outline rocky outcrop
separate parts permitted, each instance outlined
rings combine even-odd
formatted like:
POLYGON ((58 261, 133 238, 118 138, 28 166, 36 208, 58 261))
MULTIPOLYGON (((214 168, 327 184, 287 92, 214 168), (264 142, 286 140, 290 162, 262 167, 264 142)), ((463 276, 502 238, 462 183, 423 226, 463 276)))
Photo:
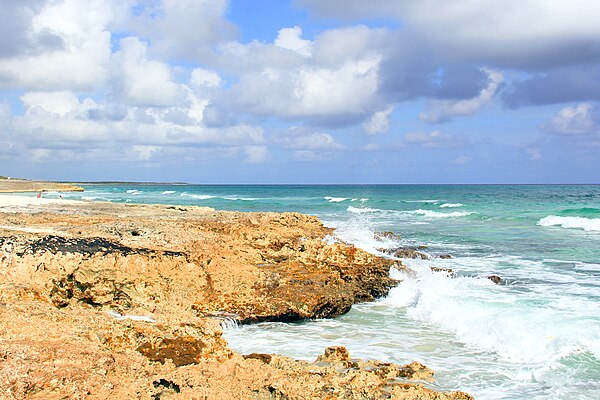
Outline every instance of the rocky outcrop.
POLYGON ((386 294, 395 281, 388 277, 389 267, 403 268, 397 261, 383 259, 346 244, 327 245, 322 238, 332 232, 313 217, 292 213, 233 213, 193 207, 81 204, 31 207, 28 213, 1 214, 0 234, 0 387, 5 387, 4 398, 284 398, 293 399, 316 398, 449 398, 470 398, 462 393, 439 394, 407 380, 431 378, 431 371, 419 364, 400 366, 381 362, 352 360, 344 348, 330 348, 314 364, 275 355, 240 355, 230 350, 221 336, 220 320, 225 317, 244 322, 332 317, 347 312, 353 303, 372 300, 386 294))
POLYGON ((428 254, 421 251, 423 249, 427 246, 419 246, 417 247, 399 247, 391 249, 379 249, 384 253, 392 256, 397 258, 420 259, 427 260, 431 258, 428 254))

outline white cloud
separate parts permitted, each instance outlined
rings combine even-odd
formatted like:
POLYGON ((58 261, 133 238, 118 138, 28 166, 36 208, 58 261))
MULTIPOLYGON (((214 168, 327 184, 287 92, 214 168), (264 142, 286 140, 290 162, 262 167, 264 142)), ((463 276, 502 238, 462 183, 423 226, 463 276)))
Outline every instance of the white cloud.
POLYGON ((47 2, 43 7, 36 9, 31 22, 31 35, 51 35, 52 40, 56 42, 55 46, 47 47, 31 52, 26 50, 11 57, 0 60, 0 81, 4 87, 15 87, 39 90, 63 90, 67 89, 86 90, 102 85, 107 79, 111 52, 110 47, 111 34, 106 27, 115 16, 115 10, 119 7, 113 7, 112 1, 94 0, 87 1, 71 0, 59 1, 47 2))
POLYGON ((455 116, 463 116, 470 115, 477 111, 484 105, 490 102, 497 91, 504 78, 501 72, 490 70, 486 70, 488 77, 488 83, 486 87, 482 89, 478 96, 470 99, 462 100, 433 100, 429 103, 427 112, 420 113, 419 118, 425 121, 433 123, 445 122, 455 116))
POLYGON ((190 82, 193 86, 202 87, 207 87, 211 88, 218 87, 222 82, 221 78, 217 72, 209 70, 202 68, 196 68, 192 70, 190 82))
POLYGON ((193 118, 193 102, 178 106, 161 108, 129 106, 116 110, 112 104, 96 102, 90 98, 78 99, 73 92, 62 91, 60 92, 28 92, 21 97, 25 111, 23 115, 13 116, 7 106, 1 107, 2 115, 1 135, 7 142, 5 148, 18 146, 25 149, 29 157, 35 156, 38 160, 44 158, 38 154, 51 154, 46 152, 32 153, 33 149, 45 149, 72 159, 79 157, 77 151, 89 151, 93 155, 113 158, 109 149, 129 160, 149 160, 165 154, 164 149, 182 147, 220 146, 231 149, 249 145, 247 154, 251 162, 259 162, 261 155, 261 148, 264 144, 264 133, 262 128, 243 124, 238 124, 220 128, 208 128, 193 118))
POLYGON ((64 116, 70 112, 78 109, 80 105, 79 101, 74 93, 70 91, 59 91, 55 92, 27 92, 20 97, 21 101, 26 108, 30 110, 35 107, 39 107, 48 112, 64 116))
POLYGON ((540 127, 546 132, 559 135, 583 135, 596 134, 600 135, 600 111, 588 103, 581 103, 574 106, 568 106, 563 108, 548 122, 540 127))
POLYGON ((542 159, 543 158, 542 155, 541 151, 539 148, 535 148, 529 147, 524 150, 532 161, 538 161, 542 159))
POLYGON ((301 38, 302 34, 302 29, 298 26, 291 28, 284 28, 279 31, 277 36, 274 42, 274 45, 285 49, 291 50, 296 52, 304 57, 310 57, 312 50, 312 42, 301 38))
POLYGON ((393 106, 390 106, 385 109, 381 111, 374 113, 372 117, 363 124, 363 128, 368 135, 375 135, 381 133, 388 132, 390 123, 389 119, 391 114, 393 110, 393 106))
POLYGON ((300 130, 290 130, 291 135, 280 137, 278 140, 284 147, 290 149, 313 150, 338 150, 344 147, 336 141, 333 136, 329 134, 318 132, 305 133, 301 128, 300 130))
POLYGON ((462 145, 463 141, 447 134, 445 134, 438 130, 435 130, 429 133, 421 132, 412 132, 405 135, 402 142, 407 145, 417 145, 426 148, 443 148, 456 147, 462 145))
POLYGON ((135 160, 146 161, 150 160, 155 153, 161 148, 157 146, 139 145, 131 146, 130 150, 135 160))
POLYGON ((169 64, 147 59, 147 46, 136 37, 128 37, 121 40, 121 50, 115 55, 119 68, 117 77, 120 81, 124 98, 128 104, 140 106, 167 106, 175 104, 183 94, 180 88, 173 80, 169 64))
POLYGON ((137 5, 139 10, 127 23, 126 28, 133 31, 142 38, 150 40, 152 44, 152 52, 162 56, 194 61, 204 61, 212 59, 214 46, 232 39, 236 33, 236 28, 224 18, 228 5, 228 0, 158 0, 156 1, 147 1, 137 5))
POLYGON ((245 146, 244 151, 246 155, 246 162, 253 164, 259 164, 265 162, 268 156, 268 151, 266 146, 260 146, 255 145, 251 146, 245 146))
POLYGON ((231 43, 221 48, 222 56, 228 60, 228 67, 239 73, 240 78, 222 101, 237 110, 260 115, 276 116, 286 119, 310 121, 316 124, 333 124, 340 125, 354 123, 381 109, 384 103, 379 94, 379 68, 382 56, 379 40, 384 31, 366 28, 331 30, 316 37, 314 41, 300 39, 300 29, 296 27, 281 30, 275 44, 253 42, 247 45, 231 43), (364 50, 356 52, 355 44, 364 50), (330 53, 340 55, 331 58, 330 53))

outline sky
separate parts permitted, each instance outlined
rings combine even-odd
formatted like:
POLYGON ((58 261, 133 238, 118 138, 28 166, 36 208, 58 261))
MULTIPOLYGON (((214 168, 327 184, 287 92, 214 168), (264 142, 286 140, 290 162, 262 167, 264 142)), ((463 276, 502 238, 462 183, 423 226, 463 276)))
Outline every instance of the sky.
POLYGON ((198 183, 600 183, 600 2, 594 0, 89 0, 0 0, 0 175, 55 180, 181 181, 198 183))

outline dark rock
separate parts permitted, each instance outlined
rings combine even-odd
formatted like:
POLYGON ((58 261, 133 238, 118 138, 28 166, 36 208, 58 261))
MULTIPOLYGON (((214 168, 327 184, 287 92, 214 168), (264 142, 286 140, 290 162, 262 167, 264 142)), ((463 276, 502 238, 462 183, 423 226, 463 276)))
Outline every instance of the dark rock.
POLYGON ((400 235, 390 231, 386 231, 382 232, 375 232, 374 234, 374 238, 379 241, 383 241, 384 239, 395 240, 397 241, 401 239, 400 235))
POLYGON ((434 371, 422 364, 414 360, 412 363, 404 365, 400 370, 399 376, 407 379, 416 380, 431 380, 434 374, 434 371))
POLYGON ((503 282, 501 277, 500 277, 496 275, 490 275, 485 278, 489 279, 496 284, 501 284, 503 282))
POLYGON ((443 254, 438 256, 440 257, 438 258, 443 259, 450 259, 455 258, 452 255, 448 254, 443 254))
MULTIPOLYGON (((25 244, 22 251, 16 254, 21 255, 28 253, 40 253, 48 251, 54 254, 61 253, 76 253, 88 256, 99 254, 105 255, 115 253, 124 256, 135 254, 181 256, 185 253, 170 251, 157 251, 144 248, 132 248, 104 238, 68 238, 60 236, 49 235, 38 239, 34 240, 25 244)), ((133 230, 132 235, 136 236, 133 232, 139 232, 133 230)))
POLYGON ((430 259, 430 256, 427 254, 417 250, 417 249, 409 247, 404 247, 402 248, 398 248, 390 250, 386 253, 393 255, 395 257, 400 258, 421 259, 425 260, 430 259))
POLYGON ((256 359, 261 361, 266 364, 270 363, 273 357, 269 354, 255 353, 250 353, 252 354, 243 355, 244 360, 245 359, 256 359))
POLYGON ((190 364, 198 363, 201 352, 205 345, 202 341, 193 337, 177 337, 172 339, 164 338, 158 343, 145 342, 138 346, 136 350, 152 361, 159 362, 164 364, 167 359, 171 359, 174 364, 178 367, 190 364))
POLYGON ((444 272, 448 273, 448 274, 453 276, 454 274, 454 273, 453 269, 449 268, 434 267, 430 267, 431 271, 436 272, 444 272))

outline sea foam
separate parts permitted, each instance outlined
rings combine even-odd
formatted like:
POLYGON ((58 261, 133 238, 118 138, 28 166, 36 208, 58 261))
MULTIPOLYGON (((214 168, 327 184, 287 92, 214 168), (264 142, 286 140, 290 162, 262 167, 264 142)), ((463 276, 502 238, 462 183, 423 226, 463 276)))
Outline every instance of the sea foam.
POLYGON ((350 200, 349 198, 341 197, 335 197, 327 196, 323 198, 330 202, 334 203, 346 201, 346 200, 350 200))
POLYGON ((536 302, 528 302, 515 293, 493 283, 487 279, 466 276, 450 278, 446 273, 431 272, 427 262, 416 260, 408 260, 408 266, 415 272, 409 273, 392 270, 392 277, 400 279, 401 283, 397 287, 392 289, 388 297, 382 300, 383 304, 404 309, 410 318, 437 326, 442 330, 454 334, 458 340, 481 351, 487 351, 495 353, 502 358, 512 363, 555 363, 565 356, 574 352, 589 351, 596 356, 600 346, 595 344, 598 339, 599 331, 591 322, 578 318, 567 312, 561 312, 552 307, 536 306, 536 302))
POLYGON ((445 203, 441 205, 440 204, 440 208, 456 208, 461 207, 464 205, 461 203, 445 203))
POLYGON ((585 231, 600 231, 600 218, 569 217, 566 217, 550 215, 539 220, 537 224, 541 226, 559 226, 563 228, 578 229, 582 229, 585 231))
POLYGON ((475 212, 465 211, 458 211, 446 213, 447 212, 439 212, 435 211, 418 209, 414 211, 409 211, 406 213, 413 214, 422 215, 426 217, 433 218, 449 218, 467 216, 472 214, 475 212))
POLYGON ((384 212, 387 210, 383 210, 366 207, 356 208, 358 207, 349 206, 346 211, 353 213, 358 214, 369 213, 380 212, 384 212))
POLYGON ((213 198, 216 196, 208 195, 200 195, 183 193, 179 196, 184 197, 189 197, 200 200, 204 200, 213 198))

